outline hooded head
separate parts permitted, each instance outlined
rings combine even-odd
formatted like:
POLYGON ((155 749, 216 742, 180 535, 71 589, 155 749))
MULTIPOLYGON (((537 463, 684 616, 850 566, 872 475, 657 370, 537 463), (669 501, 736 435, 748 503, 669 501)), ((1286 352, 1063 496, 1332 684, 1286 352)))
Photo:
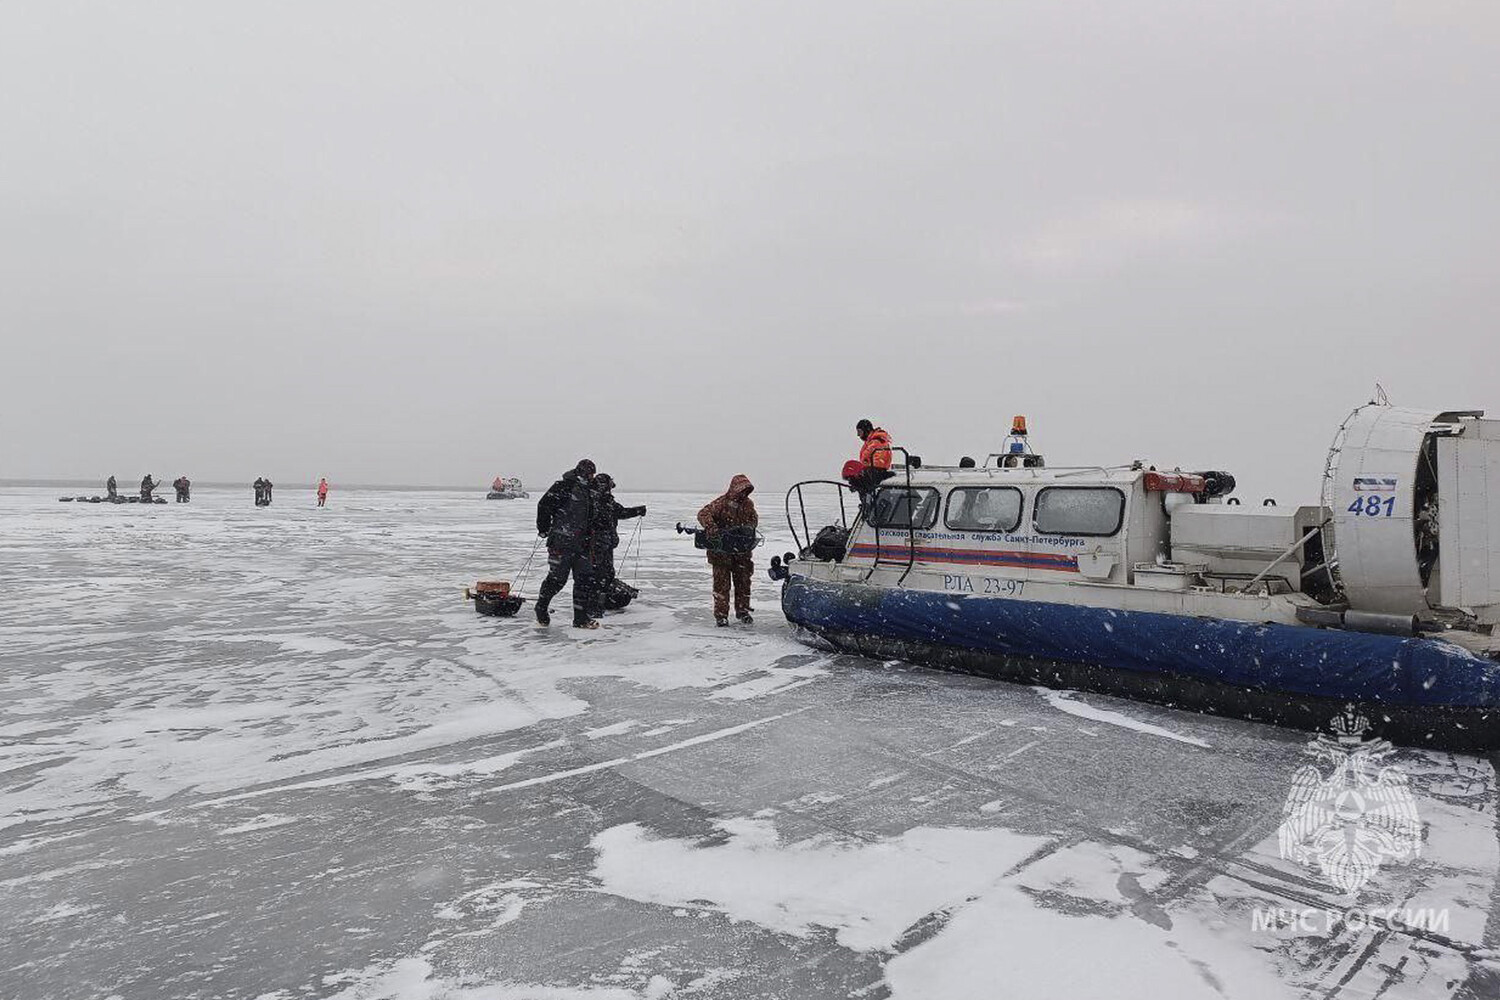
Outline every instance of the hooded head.
POLYGON ((861 440, 865 440, 873 430, 874 426, 871 420, 865 418, 858 421, 856 425, 856 431, 857 435, 861 440))
POLYGON ((594 476, 592 483, 599 489, 604 492, 612 491, 615 487, 615 482, 609 474, 605 473, 599 473, 594 476))
POLYGON ((746 498, 753 492, 754 487, 748 477, 742 474, 737 474, 731 479, 727 495, 734 499, 739 500, 746 498))
POLYGON ((596 472, 596 465, 592 460, 585 458, 579 461, 574 470, 579 478, 586 482, 590 481, 594 476, 596 472))

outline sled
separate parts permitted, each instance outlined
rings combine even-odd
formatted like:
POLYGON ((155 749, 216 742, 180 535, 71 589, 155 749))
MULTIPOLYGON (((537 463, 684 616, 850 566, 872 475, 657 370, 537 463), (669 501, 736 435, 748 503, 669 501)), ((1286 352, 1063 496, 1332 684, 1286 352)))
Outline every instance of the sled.
POLYGON ((477 614, 494 617, 514 617, 524 605, 526 598, 511 593, 511 585, 509 581, 477 581, 473 588, 465 588, 464 594, 466 600, 472 600, 477 614))

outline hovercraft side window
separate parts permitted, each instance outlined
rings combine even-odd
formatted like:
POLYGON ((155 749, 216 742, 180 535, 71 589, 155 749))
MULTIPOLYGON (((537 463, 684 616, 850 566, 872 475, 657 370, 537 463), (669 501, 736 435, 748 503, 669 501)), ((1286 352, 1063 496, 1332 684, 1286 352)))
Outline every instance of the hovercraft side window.
POLYGON ((1113 487, 1048 487, 1039 491, 1035 502, 1034 527, 1040 533, 1091 536, 1113 536, 1122 527, 1125 501, 1123 491, 1113 487))
POLYGON ((930 488, 912 488, 885 487, 877 490, 869 520, 876 528, 914 528, 921 531, 930 528, 936 521, 940 503, 938 490, 930 488))
POLYGON ((958 487, 950 490, 945 517, 945 525, 951 529, 984 532, 1012 532, 1020 525, 1024 498, 1020 490, 1012 487, 958 487))

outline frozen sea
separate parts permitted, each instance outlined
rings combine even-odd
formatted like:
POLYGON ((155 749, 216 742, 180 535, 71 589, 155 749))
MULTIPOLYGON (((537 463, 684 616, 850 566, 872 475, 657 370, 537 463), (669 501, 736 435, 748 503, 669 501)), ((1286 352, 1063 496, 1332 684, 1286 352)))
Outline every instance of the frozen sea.
POLYGON ((621 495, 650 506, 639 567, 640 600, 592 634, 566 628, 567 593, 552 628, 475 616, 461 589, 476 579, 513 577, 534 542, 532 502, 488 502, 471 493, 336 490, 322 511, 307 491, 279 489, 274 507, 254 509, 247 490, 196 489, 192 505, 145 508, 58 504, 60 489, 0 488, 0 997, 429 1000, 744 997, 1383 998, 1500 996, 1495 758, 1401 749, 1392 760, 1407 774, 1424 829, 1419 857, 1386 863, 1353 900, 1278 852, 1277 829, 1294 772, 1309 762, 1306 734, 1090 695, 1047 691, 818 651, 794 640, 762 567, 788 544, 776 491, 759 496, 770 542, 758 558, 755 626, 713 629, 704 558, 671 530, 708 498, 683 494, 621 495), (1352 910, 1432 912, 1431 921, 1325 919, 1352 910), (1266 913, 1301 916, 1264 927, 1266 913))

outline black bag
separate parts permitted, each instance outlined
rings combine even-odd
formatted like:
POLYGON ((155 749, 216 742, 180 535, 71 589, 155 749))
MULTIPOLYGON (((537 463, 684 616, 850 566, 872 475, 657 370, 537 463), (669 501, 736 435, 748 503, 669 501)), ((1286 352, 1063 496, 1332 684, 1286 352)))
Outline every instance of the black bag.
POLYGON ((725 529, 719 533, 717 550, 729 554, 740 554, 752 552, 758 545, 761 538, 756 528, 748 526, 738 526, 725 529))
POLYGON ((473 598, 476 613, 486 616, 501 617, 514 617, 522 607, 526 599, 521 596, 513 594, 507 595, 484 593, 474 593, 473 598))
POLYGON ((813 541, 808 547, 805 554, 816 560, 841 562, 847 550, 849 535, 848 529, 838 525, 828 525, 819 530, 813 541))
POLYGON ((761 537, 755 527, 747 526, 739 526, 727 528, 715 534, 711 534, 707 529, 686 529, 679 526, 679 531, 693 530, 695 548, 708 551, 729 554, 740 554, 752 552, 761 543, 761 537))
POLYGON ((637 589, 616 578, 607 586, 602 595, 601 603, 605 610, 612 611, 620 611, 627 607, 630 603, 640 593, 637 589))

